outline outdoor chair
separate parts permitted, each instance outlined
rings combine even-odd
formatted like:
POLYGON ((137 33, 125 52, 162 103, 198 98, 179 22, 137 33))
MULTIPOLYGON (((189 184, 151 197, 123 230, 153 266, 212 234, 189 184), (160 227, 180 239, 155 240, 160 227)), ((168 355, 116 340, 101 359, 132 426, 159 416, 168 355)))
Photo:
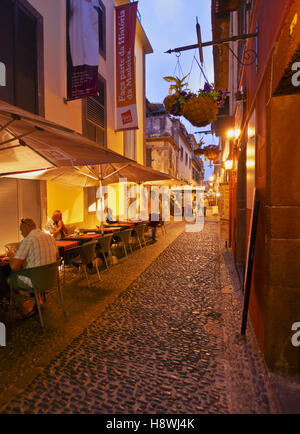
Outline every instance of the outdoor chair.
POLYGON ((80 261, 79 248, 80 247, 75 247, 64 251, 61 264, 63 268, 63 274, 64 288, 65 286, 65 266, 70 265, 74 265, 74 261, 80 261))
POLYGON ((131 238, 131 234, 132 230, 131 229, 127 229, 119 232, 115 235, 123 244, 125 255, 127 258, 127 247, 129 246, 132 254, 131 238))
POLYGON ((145 229, 146 225, 143 223, 135 226, 135 227, 132 231, 133 237, 134 235, 137 239, 139 243, 140 247, 140 250, 142 247, 141 240, 143 241, 145 246, 146 246, 145 233, 145 229))
POLYGON ((88 287, 90 287, 90 284, 87 271, 87 265, 95 263, 99 281, 101 281, 100 275, 97 262, 95 259, 97 259, 96 256, 96 246, 98 241, 97 240, 93 240, 86 243, 85 243, 79 247, 79 258, 76 258, 70 261, 73 265, 78 266, 79 266, 80 271, 82 266, 88 283, 88 287))
POLYGON ((161 220, 160 221, 158 225, 159 229, 160 228, 162 232, 162 234, 166 235, 165 221, 161 220))
POLYGON ((109 269, 108 263, 107 256, 111 259, 112 254, 111 249, 111 244, 113 236, 112 234, 108 234, 110 235, 105 235, 101 238, 97 240, 97 245, 96 249, 98 254, 100 253, 101 254, 103 258, 107 269, 109 269))
POLYGON ((14 301, 14 293, 16 289, 20 288, 23 292, 27 292, 32 295, 34 295, 37 308, 39 316, 41 327, 44 327, 44 324, 42 316, 41 309, 39 301, 38 294, 42 295, 51 291, 57 288, 60 297, 62 308, 64 315, 65 315, 62 293, 60 287, 59 278, 59 274, 58 270, 60 265, 60 259, 54 263, 42 266, 26 269, 24 269, 12 272, 9 278, 9 282, 11 291, 11 295, 10 299, 12 305, 14 301), (31 280, 32 286, 29 286, 23 282, 20 286, 20 281, 17 277, 24 276, 29 278, 31 280))

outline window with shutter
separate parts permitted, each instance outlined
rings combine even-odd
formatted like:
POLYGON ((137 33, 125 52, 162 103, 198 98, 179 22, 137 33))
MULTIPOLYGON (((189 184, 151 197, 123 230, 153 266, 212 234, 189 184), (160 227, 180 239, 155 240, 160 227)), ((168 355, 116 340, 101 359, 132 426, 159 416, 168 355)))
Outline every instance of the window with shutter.
POLYGON ((152 167, 152 148, 147 148, 146 151, 146 166, 148 167, 152 167))
POLYGON ((38 20, 39 14, 30 6, 30 11, 26 9, 23 4, 28 4, 22 1, 22 5, 16 0, 1 0, 0 7, 0 61, 4 63, 6 67, 6 76, 7 86, 0 88, 0 99, 34 113, 39 113, 38 96, 38 26, 41 26, 41 19, 38 20))
POLYGON ((134 160, 136 159, 136 130, 128 130, 130 131, 125 131, 123 136, 124 146, 124 154, 125 156, 134 160))
POLYGON ((98 94, 99 95, 87 98, 83 103, 83 111, 84 115, 83 120, 83 135, 96 142, 106 147, 106 83, 104 79, 99 75, 98 82, 98 94))

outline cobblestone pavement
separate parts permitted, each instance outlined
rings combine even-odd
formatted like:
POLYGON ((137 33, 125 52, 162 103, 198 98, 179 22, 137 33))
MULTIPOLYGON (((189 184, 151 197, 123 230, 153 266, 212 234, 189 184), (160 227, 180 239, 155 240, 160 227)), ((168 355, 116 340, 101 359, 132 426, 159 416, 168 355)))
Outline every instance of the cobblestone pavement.
POLYGON ((239 337, 241 304, 238 281, 232 280, 233 271, 227 252, 220 249, 218 223, 212 220, 206 222, 204 229, 201 233, 183 233, 161 253, 159 257, 124 291, 106 308, 104 312, 61 352, 27 388, 7 405, 2 413, 96 413, 113 414, 117 413, 138 414, 259 413, 273 413, 278 411, 267 383, 264 366, 250 326, 246 341, 239 337))

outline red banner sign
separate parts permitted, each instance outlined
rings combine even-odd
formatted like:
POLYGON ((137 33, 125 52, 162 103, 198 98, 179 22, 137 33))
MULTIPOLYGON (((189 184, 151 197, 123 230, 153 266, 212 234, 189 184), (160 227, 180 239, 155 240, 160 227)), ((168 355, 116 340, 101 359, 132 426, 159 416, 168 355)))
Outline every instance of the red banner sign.
POLYGON ((116 106, 117 130, 129 130, 138 129, 138 125, 136 101, 136 84, 135 61, 135 38, 136 30, 137 8, 137 2, 133 2, 116 8, 116 106))

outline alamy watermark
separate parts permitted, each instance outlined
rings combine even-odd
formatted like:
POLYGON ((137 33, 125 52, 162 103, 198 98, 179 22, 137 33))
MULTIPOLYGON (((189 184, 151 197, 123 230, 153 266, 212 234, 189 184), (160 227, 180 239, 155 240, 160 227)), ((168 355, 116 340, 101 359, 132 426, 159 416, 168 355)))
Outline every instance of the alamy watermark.
POLYGON ((2 62, 0 62, 0 85, 1 87, 5 87, 6 85, 6 67, 4 63, 2 62))
POLYGON ((119 204, 119 219, 124 221, 131 220, 137 220, 148 221, 150 216, 151 221, 170 221, 172 217, 175 222, 186 221, 186 232, 198 232, 202 231, 204 224, 204 186, 175 186, 171 187, 165 186, 151 186, 150 189, 143 185, 138 186, 128 184, 125 178, 119 181, 118 201, 116 190, 112 185, 99 186, 96 196, 98 200, 96 211, 96 216, 100 222, 105 222, 107 209, 114 207, 109 204, 119 204))
POLYGON ((6 346, 6 328, 4 323, 0 322, 0 347, 2 346, 6 346))
POLYGON ((292 85, 295 87, 299 87, 300 85, 300 62, 295 62, 294 64, 293 62, 291 69, 293 70, 291 71, 296 71, 292 76, 291 82, 292 80, 292 85))
POLYGON ((294 333, 291 339, 291 342, 294 347, 299 347, 300 345, 300 322, 296 322, 292 324, 292 328, 291 329, 292 331, 296 331, 296 333, 294 333))

